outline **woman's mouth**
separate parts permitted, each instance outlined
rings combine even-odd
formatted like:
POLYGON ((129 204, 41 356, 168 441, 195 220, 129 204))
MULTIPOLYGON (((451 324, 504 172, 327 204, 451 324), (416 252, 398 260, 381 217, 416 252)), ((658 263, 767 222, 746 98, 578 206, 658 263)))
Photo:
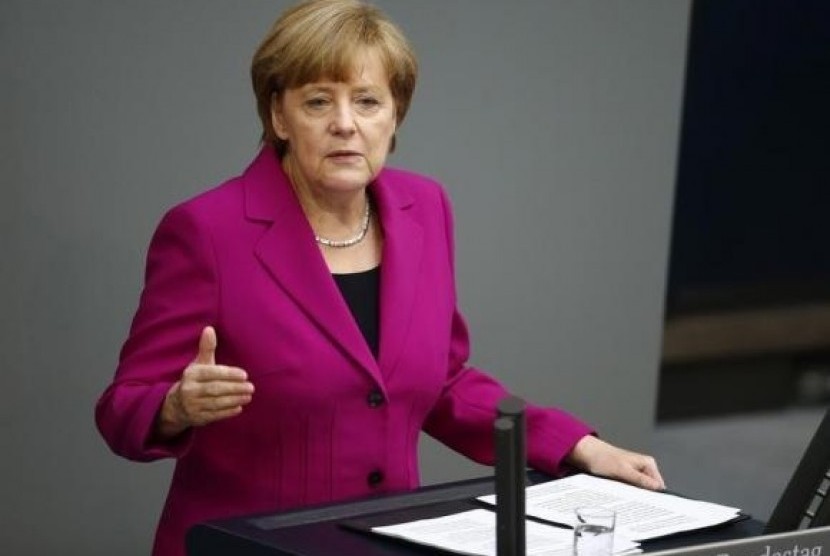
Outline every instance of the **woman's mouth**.
POLYGON ((357 151, 345 150, 336 150, 338 151, 333 151, 327 154, 327 158, 339 163, 352 163, 357 161, 362 160, 363 157, 361 153, 357 151))

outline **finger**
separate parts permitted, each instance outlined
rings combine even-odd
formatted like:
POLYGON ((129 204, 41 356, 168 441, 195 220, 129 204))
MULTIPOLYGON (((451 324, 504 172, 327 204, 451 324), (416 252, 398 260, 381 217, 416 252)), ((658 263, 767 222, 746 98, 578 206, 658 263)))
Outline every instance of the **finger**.
POLYGON ((656 477, 651 473, 655 471, 645 464, 641 465, 638 465, 630 469, 629 477, 632 484, 651 490, 657 490, 662 488, 662 480, 656 477))
POLYGON ((195 363, 189 367, 189 377, 195 381, 204 383, 216 381, 231 382, 247 382, 247 373, 241 368, 222 365, 217 365, 201 364, 195 363))
POLYGON ((229 411, 234 414, 237 409, 240 410, 251 401, 252 397, 246 394, 241 395, 234 395, 214 397, 193 397, 185 401, 183 408, 187 416, 189 422, 196 425, 202 425, 211 422, 227 415, 229 411))
POLYGON ((217 421, 225 419, 231 417, 239 415, 243 410, 243 406, 239 405, 234 407, 218 411, 212 412, 211 417, 212 421, 217 421))
POLYGON ((239 415, 243 410, 243 406, 237 404, 237 406, 230 408, 214 411, 208 411, 201 413, 197 422, 195 423, 198 425, 204 425, 239 415))
POLYGON ((244 395, 227 395, 203 399, 201 404, 204 411, 211 413, 246 405, 251 401, 252 397, 249 395, 242 394, 244 395))
POLYGON ((623 480, 632 485, 643 489, 654 490, 655 486, 653 479, 647 475, 635 469, 629 468, 624 474, 623 480))
POLYGON ((655 481, 655 489, 665 490, 666 486, 665 482, 662 476, 656 463, 652 458, 648 458, 644 465, 643 472, 655 481))
POLYGON ((225 381, 207 381, 198 383, 201 397, 219 397, 229 395, 249 395, 253 394, 254 388, 253 384, 249 382, 225 381))
POLYGON ((664 482, 657 465, 655 459, 651 456, 643 454, 632 454, 633 458, 631 462, 634 467, 637 471, 650 478, 656 488, 665 488, 664 482))
POLYGON ((215 330, 212 326, 206 326, 202 331, 199 341, 198 353, 194 361, 197 363, 207 365, 215 365, 215 353, 218 341, 215 330))
POLYGON ((660 489, 660 482, 653 477, 643 472, 639 473, 639 485, 644 488, 651 490, 656 490, 660 489))
POLYGON ((245 396, 251 396, 254 391, 254 386, 249 382, 211 381, 183 380, 180 387, 180 397, 183 405, 189 412, 198 411, 208 406, 213 398, 221 397, 230 395, 245 396))

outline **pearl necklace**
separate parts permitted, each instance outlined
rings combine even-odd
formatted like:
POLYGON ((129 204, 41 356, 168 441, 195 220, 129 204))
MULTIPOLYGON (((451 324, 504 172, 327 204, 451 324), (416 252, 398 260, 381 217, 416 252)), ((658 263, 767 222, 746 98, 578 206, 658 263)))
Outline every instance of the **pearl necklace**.
POLYGON ((366 205, 362 219, 360 231, 353 237, 343 240, 333 240, 325 238, 315 234, 315 241, 319 244, 327 247, 336 248, 346 248, 360 243, 366 236, 368 231, 370 219, 370 204, 367 199, 366 205))

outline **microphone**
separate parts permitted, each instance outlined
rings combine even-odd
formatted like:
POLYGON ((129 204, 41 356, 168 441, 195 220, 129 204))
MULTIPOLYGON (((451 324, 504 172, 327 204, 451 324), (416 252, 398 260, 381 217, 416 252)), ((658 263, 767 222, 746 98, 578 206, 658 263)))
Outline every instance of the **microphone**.
POLYGON ((494 423, 496 458, 495 472, 496 478, 496 518, 497 556, 525 556, 526 550, 525 525, 526 438, 525 402, 519 398, 511 396, 500 401, 498 405, 498 417, 494 423))

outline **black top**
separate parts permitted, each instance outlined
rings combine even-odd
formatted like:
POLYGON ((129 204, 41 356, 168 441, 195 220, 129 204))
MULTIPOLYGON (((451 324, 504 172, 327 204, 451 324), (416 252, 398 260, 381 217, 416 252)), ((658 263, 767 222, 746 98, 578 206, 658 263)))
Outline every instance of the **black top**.
POLYGON ((379 342, 379 304, 380 282, 380 266, 366 271, 346 274, 333 274, 334 279, 353 315, 365 339, 373 354, 377 357, 379 342))

